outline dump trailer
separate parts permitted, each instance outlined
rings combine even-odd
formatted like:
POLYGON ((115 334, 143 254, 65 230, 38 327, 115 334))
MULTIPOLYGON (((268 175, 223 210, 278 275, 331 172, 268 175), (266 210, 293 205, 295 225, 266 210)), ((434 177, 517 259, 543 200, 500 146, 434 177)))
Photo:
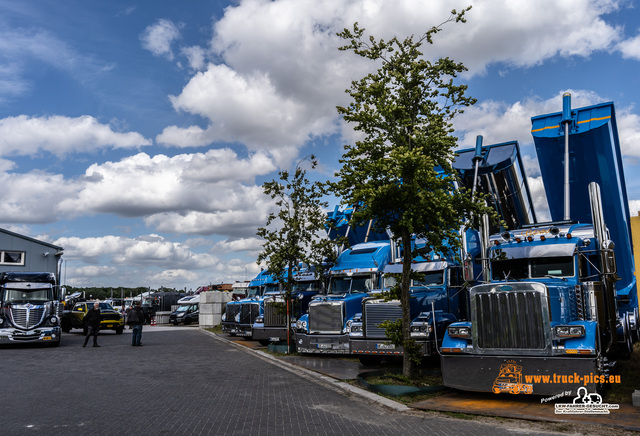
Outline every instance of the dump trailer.
POLYGON ((629 226, 628 206, 613 103, 608 103, 572 110, 569 96, 565 96, 562 112, 532 118, 532 131, 553 222, 527 225, 491 236, 488 251, 490 282, 470 288, 470 317, 468 321, 453 323, 447 328, 441 351, 443 381, 446 386, 462 390, 494 392, 504 363, 510 363, 522 367, 523 383, 532 387, 518 391, 522 394, 552 395, 585 387, 591 391, 598 389, 607 378, 613 359, 629 356, 638 337, 638 309, 629 226))
POLYGON ((341 253, 335 264, 329 271, 329 286, 326 294, 314 297, 309 304, 308 313, 297 319, 295 336, 297 351, 304 353, 321 353, 344 354, 350 353, 349 334, 354 316, 361 311, 362 300, 370 293, 380 289, 382 272, 391 259, 391 244, 387 241, 376 241, 357 244, 341 253))
POLYGON ((54 346, 60 345, 61 333, 60 301, 63 297, 57 284, 55 274, 47 272, 2 272, 0 276, 0 343, 45 343, 54 346))

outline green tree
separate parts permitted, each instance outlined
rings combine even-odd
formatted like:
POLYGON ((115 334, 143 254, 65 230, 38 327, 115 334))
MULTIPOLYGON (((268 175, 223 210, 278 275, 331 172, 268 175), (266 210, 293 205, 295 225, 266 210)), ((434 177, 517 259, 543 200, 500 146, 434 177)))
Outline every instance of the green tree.
POLYGON ((300 263, 315 267, 316 274, 321 274, 323 260, 334 258, 333 242, 322 236, 326 222, 325 208, 329 205, 321 199, 326 195, 326 186, 319 182, 310 182, 306 176, 306 170, 300 165, 307 160, 314 169, 317 164, 315 156, 311 155, 299 161, 293 173, 279 170, 279 179, 263 183, 264 193, 274 199, 278 209, 276 213, 269 213, 265 227, 258 228, 257 235, 264 239, 263 249, 257 260, 258 265, 266 261, 269 270, 277 277, 284 286, 284 297, 286 304, 287 330, 291 330, 289 310, 291 306, 295 271, 300 263))
POLYGON ((355 23, 352 30, 345 29, 337 35, 349 42, 339 50, 351 50, 358 55, 376 62, 379 68, 358 81, 353 81, 347 92, 353 100, 347 107, 338 107, 338 112, 364 136, 353 145, 346 145, 341 168, 336 174, 338 180, 330 185, 344 204, 365 204, 354 215, 355 222, 364 222, 373 219, 378 229, 388 228, 402 248, 403 268, 400 292, 402 314, 401 331, 387 333, 389 337, 404 348, 403 374, 410 377, 418 350, 410 335, 410 295, 411 261, 417 253, 412 251, 412 236, 418 234, 425 239, 428 251, 443 253, 459 247, 459 230, 471 214, 477 216, 485 210, 481 198, 472 199, 468 191, 453 189, 454 183, 452 164, 457 138, 453 136, 452 118, 463 111, 464 107, 474 104, 476 100, 466 95, 467 85, 456 85, 454 79, 467 69, 462 64, 445 57, 432 62, 424 58, 420 50, 423 43, 433 44, 433 38, 447 22, 463 22, 466 9, 460 12, 453 11, 446 21, 417 38, 412 36, 400 41, 396 36, 388 41, 364 38, 364 30, 355 23))

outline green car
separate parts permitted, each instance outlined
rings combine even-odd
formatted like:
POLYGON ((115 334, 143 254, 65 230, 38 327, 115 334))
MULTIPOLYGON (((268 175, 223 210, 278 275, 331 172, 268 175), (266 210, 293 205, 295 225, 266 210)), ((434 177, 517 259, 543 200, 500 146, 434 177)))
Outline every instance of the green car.
MULTIPOLYGON (((93 306, 96 301, 87 301, 77 303, 73 306, 72 310, 63 312, 62 321, 62 328, 63 332, 68 332, 73 328, 82 329, 84 334, 86 334, 86 328, 83 323, 83 319, 85 315, 93 306)), ((112 307, 110 303, 104 302, 99 302, 101 321, 100 330, 114 330, 118 334, 122 334, 124 330, 124 316, 112 307)))

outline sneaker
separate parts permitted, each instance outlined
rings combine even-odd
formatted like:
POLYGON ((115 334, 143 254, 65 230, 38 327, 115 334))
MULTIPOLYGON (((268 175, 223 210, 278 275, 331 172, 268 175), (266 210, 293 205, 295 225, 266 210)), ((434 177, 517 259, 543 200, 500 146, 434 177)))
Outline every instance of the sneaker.
POLYGON ((94 344, 93 347, 100 347, 100 345, 96 344, 94 344))

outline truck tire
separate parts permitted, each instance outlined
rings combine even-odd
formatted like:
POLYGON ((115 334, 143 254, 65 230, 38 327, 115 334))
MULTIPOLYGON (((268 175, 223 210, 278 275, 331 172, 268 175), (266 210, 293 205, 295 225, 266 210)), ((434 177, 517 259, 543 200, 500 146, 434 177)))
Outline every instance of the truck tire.
POLYGON ((185 317, 184 322, 185 326, 186 325, 192 324, 190 323, 192 322, 190 317, 185 317))

